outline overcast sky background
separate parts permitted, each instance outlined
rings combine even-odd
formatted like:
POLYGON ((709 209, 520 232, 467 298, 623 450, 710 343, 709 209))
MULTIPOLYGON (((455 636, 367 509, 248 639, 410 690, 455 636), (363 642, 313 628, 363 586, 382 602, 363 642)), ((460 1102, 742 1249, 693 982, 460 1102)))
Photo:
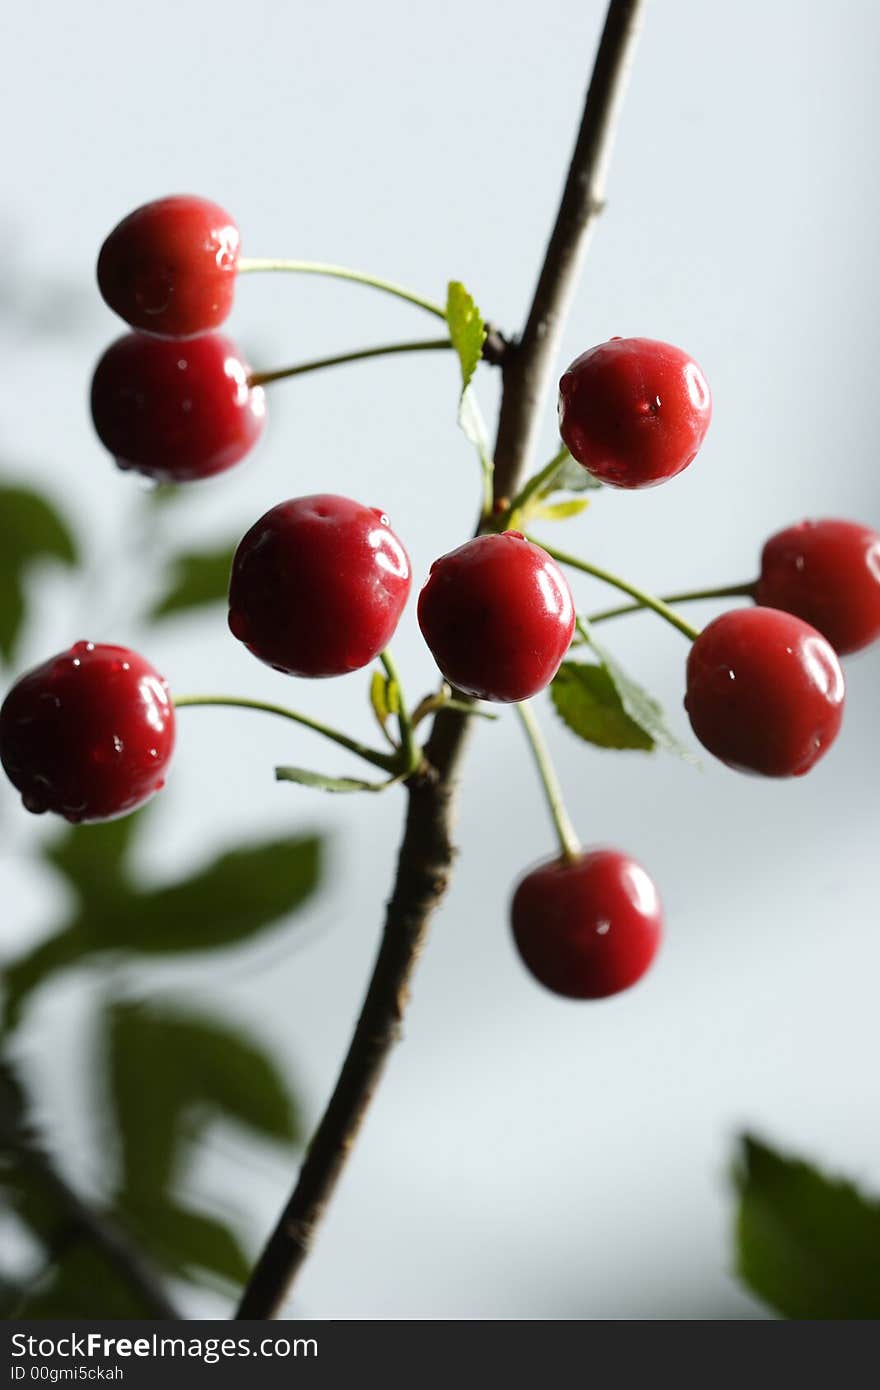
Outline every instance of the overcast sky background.
MULTIPOLYGON (((576 742, 544 706, 547 731, 582 838, 631 851, 654 875, 667 906, 667 942, 654 972, 633 992, 598 1006, 567 1004, 538 989, 514 958, 505 917, 512 883, 552 846, 551 831, 515 718, 478 730, 462 795, 457 878, 420 966, 406 1031, 300 1285, 294 1312, 318 1318, 744 1318, 764 1315, 732 1279, 730 1162, 743 1126, 880 1190, 877 1037, 878 650, 848 662, 848 716, 834 752, 804 781, 762 784, 707 762, 702 774, 670 757, 602 754, 576 742)), ((30 1, 5 22, 2 344, 5 380, 0 456, 10 471, 39 480, 70 508, 97 558, 126 550, 135 481, 116 472, 91 432, 84 404, 92 363, 120 328, 93 288, 93 263, 104 235, 133 205, 174 190, 215 197, 239 219, 245 255, 283 255, 360 265, 442 299, 447 278, 462 278, 491 318, 511 332, 522 325, 565 169, 603 11, 597 0, 450 0, 442 9, 399 3, 104 4, 30 1), (68 332, 45 331, 63 313, 68 332)), ((802 516, 842 515, 879 526, 876 71, 880 9, 867 1, 744 0, 737 6, 649 2, 600 220, 558 364, 613 334, 663 337, 694 353, 713 387, 715 420, 695 466, 668 486, 640 494, 605 493, 554 538, 658 591, 752 578, 763 538, 802 516)), ((296 929, 251 951, 246 969, 213 960, 174 975, 175 988, 249 1021, 289 1062, 313 1122, 333 1081, 373 956, 397 843, 403 798, 333 800, 271 780, 275 761, 350 770, 307 734, 232 711, 183 714, 175 772, 149 827, 143 870, 171 877, 229 842, 312 825, 332 833, 331 877, 296 929)), ((181 544, 239 535, 270 505, 295 494, 336 490, 387 509, 422 581, 433 558, 466 538, 478 497, 476 466, 455 425, 455 363, 428 356, 343 369, 274 388, 266 437, 249 463, 188 496, 168 519, 181 544)), ((181 620, 148 634, 127 619, 118 593, 87 606, 62 578, 48 579, 22 668, 81 637, 143 645, 176 690, 222 691, 285 700, 367 734, 366 675, 293 689, 231 639, 222 620, 181 620)), ((241 285, 230 330, 259 368, 434 330, 414 309, 356 287, 309 279, 254 277, 241 285)), ((94 1131, 58 1057, 84 1058, 95 990, 83 973, 41 997, 22 1045, 52 1133, 61 1136, 84 1185, 98 1171, 94 1131)), ((253 1241, 269 1227, 291 1182, 290 1163, 231 1134, 211 1133, 193 1191, 207 1204, 254 1211, 253 1241)), ((4 953, 14 954, 46 927, 61 889, 32 867, 26 848, 47 829, 26 819, 3 784, 4 953)), ((605 629, 617 658, 657 695, 684 737, 682 637, 649 616, 605 629)), ((409 691, 420 695, 434 679, 410 604, 394 646, 409 691)), ((131 996, 164 995, 169 975, 129 973, 131 996)), ((555 449, 555 414, 547 409, 537 465, 555 449)), ((586 579, 574 586, 583 609, 608 597, 586 579)), ((488 413, 496 386, 487 368, 477 386, 488 413)), ((192 1310, 222 1312, 208 1296, 192 1310)))

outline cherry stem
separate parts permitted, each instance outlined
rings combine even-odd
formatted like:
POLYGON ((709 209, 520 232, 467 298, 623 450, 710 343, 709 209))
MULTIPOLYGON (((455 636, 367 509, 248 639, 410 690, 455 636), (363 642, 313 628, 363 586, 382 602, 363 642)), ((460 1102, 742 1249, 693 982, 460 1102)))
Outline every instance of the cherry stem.
POLYGON ((400 761, 399 757, 376 750, 313 718, 279 705, 243 697, 187 695, 174 698, 175 708, 210 706, 249 709, 271 714, 308 728, 352 752, 373 765, 391 773, 400 772, 400 761))
POLYGON ((318 275, 347 280, 370 286, 422 308, 445 321, 447 312, 443 306, 397 284, 351 268, 331 264, 285 259, 268 259, 240 258, 237 268, 239 274, 259 272, 285 272, 318 275))
POLYGON ((663 601, 605 569, 555 548, 532 537, 526 537, 534 543, 542 547, 548 555, 559 563, 592 576, 626 593, 636 600, 639 606, 652 609, 693 642, 699 635, 699 630, 690 624, 663 601))
POLYGON ((558 838, 562 856, 567 862, 574 862, 581 855, 581 845, 567 812, 560 784, 547 746, 530 704, 526 701, 518 703, 515 707, 525 730, 543 786, 548 806, 558 838))
POLYGON ((397 669, 390 651, 387 647, 379 657, 388 678, 397 689, 397 714, 402 756, 405 773, 411 774, 417 771, 422 762, 422 751, 416 740, 413 723, 408 709, 397 669))
POLYGON ((295 377, 326 368, 378 357, 400 354, 451 349, 453 345, 447 337, 438 339, 418 340, 376 346, 312 360, 299 364, 270 371, 250 373, 249 382, 251 386, 264 386, 273 382, 295 377))
POLYGON ((568 448, 564 444, 547 465, 529 479, 526 482, 510 504, 504 529, 516 529, 517 514, 523 511, 534 497, 548 486, 570 456, 568 448))
MULTIPOLYGON (((663 596, 659 601, 664 604, 668 604, 736 597, 754 597, 756 586, 756 580, 748 583, 680 592, 663 596)), ((640 601, 602 610, 588 616, 587 622, 594 624, 618 617, 643 611, 647 605, 640 601)))

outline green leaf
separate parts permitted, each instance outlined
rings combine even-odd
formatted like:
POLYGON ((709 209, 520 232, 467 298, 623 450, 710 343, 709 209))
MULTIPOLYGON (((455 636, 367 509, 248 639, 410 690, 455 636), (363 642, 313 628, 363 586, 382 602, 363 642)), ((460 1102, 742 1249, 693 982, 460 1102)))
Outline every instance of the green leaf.
POLYGON ((246 1283, 250 1272, 251 1261, 234 1232, 224 1223, 209 1215, 171 1203, 159 1203, 130 1213, 130 1218, 143 1242, 159 1262, 174 1272, 190 1280, 196 1280, 199 1270, 216 1276, 224 1283, 238 1287, 246 1283))
POLYGON ((227 852, 185 881, 153 890, 136 890, 98 924, 104 948, 147 954, 211 950, 249 940, 298 908, 315 891, 320 875, 322 841, 314 836, 281 839, 227 852))
POLYGON ((624 709, 631 719, 663 750, 672 753, 693 765, 699 767, 699 759, 682 743, 668 726, 662 706, 637 683, 630 678, 607 649, 596 639, 593 630, 585 619, 578 618, 578 630, 608 673, 619 695, 624 709))
POLYGON ((176 557, 168 588, 163 596, 153 607, 149 615, 153 620, 226 600, 227 596, 235 542, 207 550, 184 553, 176 557))
POLYGON ((560 461, 559 469, 540 491, 539 496, 544 497, 558 491, 578 492, 601 489, 603 485, 565 451, 567 456, 560 461))
POLYGON ((563 502, 551 504, 539 502, 534 503, 526 509, 530 519, 548 521, 562 521, 582 513, 589 505, 589 499, 574 498, 563 502))
POLYGON ((582 739, 604 748, 652 750, 655 742, 627 713, 612 678, 605 667, 564 661, 551 685, 551 696, 555 709, 568 727, 582 739))
POLYGON ((69 528, 50 502, 40 494, 28 488, 0 485, 0 653, 7 662, 13 657, 26 615, 24 582, 32 565, 40 560, 51 559, 72 567, 77 564, 77 549, 69 528))
POLYGON ((332 793, 377 792, 384 790, 388 784, 387 780, 380 783, 346 777, 335 777, 288 765, 275 767, 275 776, 278 781, 296 783, 307 787, 332 793))
POLYGON ((847 1181, 828 1177, 802 1161, 779 1155, 754 1137, 745 1136, 736 1178, 739 1196, 736 1236, 739 1275, 753 1291, 786 1318, 801 1320, 874 1320, 880 1317, 880 1201, 863 1195, 847 1181))
POLYGON ((85 1243, 77 1243, 68 1247, 60 1260, 39 1283, 33 1291, 22 1299, 13 1316, 19 1319, 33 1320, 60 1319, 155 1319, 155 1311, 129 1283, 120 1278, 119 1272, 98 1249, 85 1243))
POLYGON ((295 912, 317 888, 321 873, 322 843, 317 836, 289 837, 227 852, 184 881, 155 889, 142 888, 129 879, 123 856, 133 830, 122 830, 123 821, 104 826, 77 828, 50 848, 50 858, 67 873, 81 904, 72 922, 5 969, 3 979, 6 1028, 15 1027, 29 994, 53 973, 103 952, 154 954, 200 952, 242 944, 295 912), (108 854, 102 862, 102 845, 108 854))
POLYGON ((111 1097, 120 1140, 121 1192, 124 1202, 134 1210, 155 1203, 178 1179, 188 1145, 205 1124, 219 1118, 232 1119, 267 1138, 290 1145, 301 1139, 297 1108, 284 1078, 260 1043, 244 1031, 209 1015, 172 1007, 125 1003, 114 1006, 107 1015, 111 1097))
POLYGON ((387 722, 390 717, 399 713, 400 707, 400 693, 398 683, 389 678, 383 671, 377 670, 372 673, 370 688, 370 701, 373 712, 383 733, 387 733, 387 722))
POLYGON ((462 395, 467 390, 481 357, 486 335, 486 328, 481 314, 473 298, 460 282, 450 281, 448 286, 446 314, 451 339, 460 361, 462 377, 462 395))
POLYGON ((64 876, 82 904, 103 903, 129 891, 128 864, 131 848, 152 808, 147 807, 142 810, 109 822, 83 826, 72 826, 42 849, 45 859, 64 876))

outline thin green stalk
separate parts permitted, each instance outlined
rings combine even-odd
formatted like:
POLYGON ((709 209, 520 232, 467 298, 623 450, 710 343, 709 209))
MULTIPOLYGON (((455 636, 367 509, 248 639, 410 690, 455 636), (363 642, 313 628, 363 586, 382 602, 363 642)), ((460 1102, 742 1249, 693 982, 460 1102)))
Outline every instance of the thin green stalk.
MULTIPOLYGON (((688 591, 662 596, 661 603, 668 604, 736 597, 753 597, 755 590, 755 581, 749 583, 688 591)), ((641 601, 602 610, 588 616, 587 620, 591 625, 628 614, 644 611, 645 606, 641 601)))
POLYGON ((427 340, 416 340, 372 347, 312 360, 299 364, 270 371, 251 373, 250 386, 262 386, 278 381, 299 376, 326 368, 378 357, 399 354, 451 349, 453 345, 447 337, 427 340))
POLYGON ((446 312, 443 306, 395 283, 360 271, 338 265, 298 260, 241 258, 237 268, 239 274, 262 272, 283 272, 319 275, 351 281, 372 287, 420 307, 446 321, 446 312))
POLYGON ((588 574, 628 594, 642 606, 653 610, 692 641, 699 637, 699 630, 690 624, 663 601, 605 569, 555 548, 545 542, 529 537, 559 563, 588 574))
POLYGON ((562 791, 546 743, 528 701, 518 703, 515 707, 523 725, 537 766, 554 826, 557 834, 562 855, 568 862, 573 862, 580 856, 581 846, 565 806, 562 791))
POLYGON ((395 755, 386 754, 310 717, 282 706, 243 697, 188 695, 174 698, 174 704, 177 709, 189 707, 210 706, 250 709, 274 715, 308 728, 354 753, 373 765, 393 773, 400 771, 399 760, 395 755))
POLYGON ((386 647, 379 658, 389 679, 396 687, 398 708, 397 714, 403 760, 407 773, 414 773, 422 763, 422 752, 416 739, 412 720, 408 709, 396 666, 390 651, 386 647))
POLYGON ((569 450, 563 444, 557 454, 539 472, 528 479, 510 504, 506 525, 507 530, 515 527, 518 513, 522 512, 534 496, 540 492, 554 477, 569 456, 569 450))

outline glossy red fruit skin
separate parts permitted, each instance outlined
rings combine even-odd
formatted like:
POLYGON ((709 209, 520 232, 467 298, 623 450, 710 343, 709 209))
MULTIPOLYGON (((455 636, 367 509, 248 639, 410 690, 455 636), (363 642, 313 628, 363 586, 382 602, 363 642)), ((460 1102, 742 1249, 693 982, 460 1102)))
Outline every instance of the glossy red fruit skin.
POLYGON ((229 593, 229 628, 259 660, 286 674, 314 678, 333 677, 357 670, 373 661, 391 640, 409 595, 412 569, 406 552, 382 511, 333 494, 318 494, 285 501, 262 516, 244 536, 234 555, 229 593))
POLYGON ((831 746, 839 730, 844 706, 845 686, 843 673, 833 648, 819 632, 795 616, 772 608, 732 609, 709 624, 693 644, 688 658, 686 708, 696 737, 711 753, 736 770, 777 778, 802 776, 809 771, 831 746))
POLYGON ((125 648, 81 641, 25 674, 10 690, 0 710, 0 760, 9 779, 21 793, 25 808, 35 813, 54 811, 73 823, 111 820, 137 809, 162 788, 175 740, 175 715, 166 682, 142 656, 125 648))
POLYGON ((232 308, 239 256, 240 238, 237 224, 223 208, 204 198, 188 195, 175 195, 152 201, 134 210, 115 227, 102 245, 97 266, 98 287, 107 305, 135 329, 165 337, 186 338, 216 329, 224 322, 232 308))
POLYGON ((484 700, 503 703, 523 701, 546 687, 555 675, 569 647, 574 628, 575 614, 571 593, 564 575, 546 552, 513 530, 500 534, 479 536, 436 560, 418 601, 418 619, 422 634, 446 680, 465 693, 484 700))
POLYGON ((91 413, 96 432, 121 469, 137 471, 158 482, 188 483, 219 474, 239 462, 257 443, 265 424, 265 399, 262 387, 249 387, 249 369, 231 340, 220 334, 211 334, 181 342, 131 332, 114 341, 96 366, 91 389, 91 413))
POLYGON ((657 954, 663 931, 661 903, 653 881, 635 860, 611 848, 595 848, 581 854, 574 862, 552 859, 531 870, 518 884, 512 901, 511 920, 515 944, 526 967, 539 982, 556 994, 577 999, 598 999, 617 994, 635 984, 646 972, 657 954))
POLYGON ((880 636, 880 534, 855 522, 829 519, 803 521, 773 535, 764 545, 755 597, 759 605, 780 609, 798 616, 824 635, 840 656, 867 648, 880 636))
POLYGON ((679 474, 695 459, 711 420, 711 393, 701 369, 688 354, 669 344, 645 338, 614 338, 579 355, 563 375, 559 384, 559 424, 561 437, 574 458, 592 475, 608 485, 623 489, 638 489, 657 485, 679 474))

